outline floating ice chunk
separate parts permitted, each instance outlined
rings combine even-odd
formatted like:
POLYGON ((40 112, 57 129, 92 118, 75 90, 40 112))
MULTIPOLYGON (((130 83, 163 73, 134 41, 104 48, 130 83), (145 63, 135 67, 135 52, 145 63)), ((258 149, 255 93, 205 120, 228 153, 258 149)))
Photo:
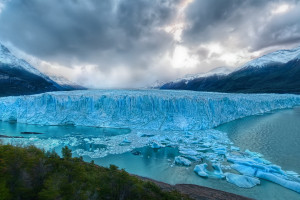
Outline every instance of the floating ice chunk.
POLYGON ((203 152, 210 150, 210 148, 198 148, 195 150, 203 152))
POLYGON ((253 160, 257 162, 269 165, 271 164, 271 162, 263 158, 258 157, 254 157, 253 160))
POLYGON ((214 169, 213 176, 216 178, 220 178, 221 179, 225 177, 220 165, 221 164, 214 164, 212 165, 214 169))
POLYGON ((208 177, 207 171, 206 167, 207 169, 207 165, 205 162, 204 164, 196 165, 194 169, 194 172, 200 176, 203 177, 208 177))
POLYGON ((238 157, 228 156, 227 159, 227 161, 237 164, 243 165, 246 166, 251 167, 254 169, 255 169, 263 171, 272 173, 276 173, 284 175, 286 175, 286 174, 279 166, 275 165, 267 165, 263 163, 259 162, 258 162, 255 160, 250 158, 238 157))
POLYGON ((165 146, 160 143, 156 141, 153 141, 150 146, 152 147, 150 148, 157 149, 162 148, 165 146))
POLYGON ((213 148, 213 151, 219 155, 225 155, 227 151, 226 147, 215 147, 217 148, 213 148))
POLYGON ((203 146, 201 147, 207 148, 211 147, 211 143, 207 142, 200 145, 203 146))
POLYGON ((202 156, 198 155, 197 156, 189 155, 184 155, 182 156, 188 159, 193 161, 197 161, 202 159, 202 156))
POLYGON ((185 131, 185 136, 188 137, 192 136, 193 134, 191 132, 185 131))
POLYGON ((234 151, 240 151, 240 148, 235 146, 231 146, 231 150, 234 151))
POLYGON ((251 188, 257 185, 258 184, 260 184, 260 180, 256 178, 244 175, 240 175, 231 173, 225 173, 226 179, 228 182, 237 185, 238 187, 245 188, 251 188))
POLYGON ((293 171, 286 171, 286 174, 291 176, 298 177, 299 177, 299 174, 293 171))
POLYGON ((126 143, 131 143, 131 141, 130 141, 126 138, 121 142, 126 143))
POLYGON ((91 142, 89 138, 85 138, 82 140, 88 143, 90 143, 91 142))
POLYGON ((250 166, 243 165, 239 164, 235 164, 231 166, 233 170, 234 169, 237 170, 239 172, 244 175, 253 176, 255 176, 257 169, 250 166))
POLYGON ((230 170, 231 168, 231 166, 229 165, 221 165, 221 168, 226 170, 230 170))
POLYGON ((178 156, 176 157, 175 158, 175 164, 179 165, 190 166, 191 165, 191 161, 190 161, 187 159, 183 157, 179 156, 178 156))
POLYGON ((259 153, 250 151, 251 150, 246 149, 245 152, 246 153, 252 157, 263 157, 263 155, 259 153))
POLYGON ((189 155, 194 156, 198 154, 198 152, 194 150, 190 149, 183 149, 178 152, 185 155, 189 155))
POLYGON ((131 141, 130 141, 126 138, 118 145, 123 146, 127 146, 131 144, 131 141))
POLYGON ((219 164, 213 164, 214 171, 212 172, 208 170, 207 171, 207 166, 209 166, 205 163, 198 165, 195 166, 194 170, 195 174, 196 172, 199 176, 209 178, 214 178, 221 179, 225 177, 221 168, 219 164))
POLYGON ((273 182, 278 184, 286 188, 296 191, 296 192, 300 193, 300 183, 295 181, 287 180, 285 176, 273 174, 274 173, 270 173, 259 171, 258 171, 256 175, 257 177, 273 182))

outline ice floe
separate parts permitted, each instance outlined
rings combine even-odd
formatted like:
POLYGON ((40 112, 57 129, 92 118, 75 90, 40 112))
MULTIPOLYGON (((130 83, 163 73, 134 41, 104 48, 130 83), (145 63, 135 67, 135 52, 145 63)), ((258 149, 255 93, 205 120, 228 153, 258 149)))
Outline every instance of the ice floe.
POLYGON ((175 157, 175 161, 174 159, 175 164, 179 165, 190 166, 191 165, 191 161, 190 161, 187 159, 181 156, 179 156, 175 157))
POLYGON ((260 180, 257 178, 249 176, 244 175, 240 175, 231 173, 225 173, 226 179, 229 182, 238 186, 238 187, 247 188, 251 188, 257 185, 258 184, 260 184, 260 180))

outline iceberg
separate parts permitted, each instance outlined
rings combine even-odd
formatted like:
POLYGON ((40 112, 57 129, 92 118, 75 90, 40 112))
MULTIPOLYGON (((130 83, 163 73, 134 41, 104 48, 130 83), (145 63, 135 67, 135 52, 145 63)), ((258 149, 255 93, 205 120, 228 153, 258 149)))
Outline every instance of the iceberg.
POLYGON ((255 176, 257 171, 255 167, 254 169, 253 167, 240 164, 235 164, 231 166, 232 168, 233 169, 234 169, 242 174, 250 176, 254 176, 253 177, 255 176))
POLYGON ((5 121, 13 120, 21 123, 45 125, 73 125, 120 128, 127 128, 147 130, 203 130, 212 128, 224 123, 240 118, 252 115, 259 114, 277 109, 290 108, 300 104, 300 96, 288 94, 231 94, 204 92, 182 91, 154 90, 88 90, 84 91, 66 91, 52 92, 34 95, 4 97, 0 98, 0 120, 5 121))
POLYGON ((274 174, 260 171, 258 171, 256 176, 263 179, 276 183, 284 187, 295 191, 299 193, 300 193, 300 183, 298 182, 292 181, 283 176, 279 176, 274 174))
POLYGON ((152 147, 150 148, 157 149, 164 147, 165 146, 156 141, 153 141, 150 146, 152 147))
POLYGON ((267 180, 280 185, 284 187, 295 191, 299 193, 300 193, 300 180, 297 173, 292 171, 283 171, 280 166, 275 165, 268 161, 262 158, 262 155, 255 152, 251 152, 253 153, 247 154, 253 157, 247 157, 229 156, 227 157, 227 161, 234 163, 230 168, 234 169, 245 176, 248 176, 255 177, 267 180))
POLYGON ((207 163, 202 163, 204 164, 197 165, 195 166, 194 171, 197 174, 202 177, 206 178, 210 178, 223 179, 225 177, 221 168, 219 164, 213 164, 212 166, 214 169, 214 171, 210 171, 206 168, 208 167, 207 163))
POLYGON ((190 149, 183 149, 178 152, 185 155, 194 156, 198 155, 198 152, 194 150, 190 149))
POLYGON ((175 164, 179 165, 190 166, 191 165, 191 161, 190 161, 187 159, 183 157, 179 156, 175 157, 175 162, 174 160, 175 164))
POLYGON ((203 177, 208 177, 208 173, 206 172, 208 172, 206 168, 207 168, 207 164, 205 162, 204 164, 196 165, 194 169, 194 172, 200 176, 203 177))
POLYGON ((226 179, 228 182, 237 185, 238 187, 247 188, 251 188, 257 185, 258 184, 260 184, 260 180, 256 178, 244 175, 240 175, 231 173, 225 173, 226 179))
POLYGON ((221 164, 213 164, 212 166, 214 169, 213 176, 216 178, 220 178, 221 179, 225 177, 220 165, 221 164))
POLYGON ((240 148, 235 146, 231 146, 230 150, 231 148, 231 151, 240 151, 240 148))

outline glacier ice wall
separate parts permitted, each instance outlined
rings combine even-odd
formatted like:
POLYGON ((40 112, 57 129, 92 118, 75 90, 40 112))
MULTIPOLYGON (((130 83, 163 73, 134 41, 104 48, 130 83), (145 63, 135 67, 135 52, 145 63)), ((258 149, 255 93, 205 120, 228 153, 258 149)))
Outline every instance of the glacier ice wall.
POLYGON ((200 92, 184 91, 150 90, 88 90, 83 91, 53 92, 27 96, 7 97, 0 98, 0 120, 7 121, 15 120, 22 123, 46 125, 64 125, 69 124, 76 125, 106 127, 126 127, 138 129, 161 130, 199 130, 208 129, 227 122, 243 117, 262 113, 277 109, 290 108, 300 104, 300 96, 287 94, 233 94, 200 92))

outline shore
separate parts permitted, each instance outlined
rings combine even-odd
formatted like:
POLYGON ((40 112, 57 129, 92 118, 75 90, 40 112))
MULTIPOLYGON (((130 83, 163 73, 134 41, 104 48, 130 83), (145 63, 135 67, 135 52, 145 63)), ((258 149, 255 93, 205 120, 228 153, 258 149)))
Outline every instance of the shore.
POLYGON ((223 191, 210 188, 202 186, 191 184, 180 184, 172 185, 162 182, 158 181, 148 178, 135 175, 133 175, 145 181, 149 181, 156 184, 157 185, 164 191, 172 191, 176 190, 181 193, 188 196, 193 199, 198 200, 247 200, 251 200, 251 198, 244 197, 239 195, 223 191))

